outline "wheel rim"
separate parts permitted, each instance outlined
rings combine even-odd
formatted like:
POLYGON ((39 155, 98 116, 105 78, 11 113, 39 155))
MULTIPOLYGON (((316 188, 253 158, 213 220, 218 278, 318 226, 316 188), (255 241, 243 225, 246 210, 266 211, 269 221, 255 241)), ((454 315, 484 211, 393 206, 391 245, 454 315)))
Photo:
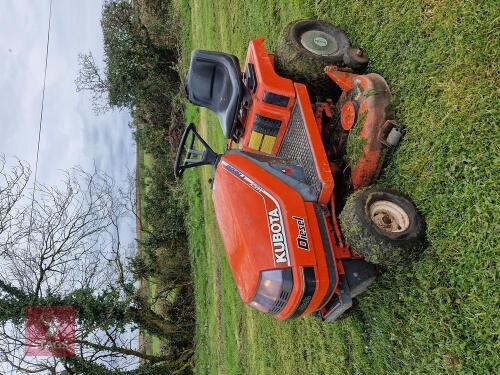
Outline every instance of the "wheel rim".
POLYGON ((326 56, 334 54, 338 51, 338 46, 337 42, 333 36, 329 34, 319 30, 310 30, 303 33, 300 40, 302 46, 312 53, 323 56, 326 56))
POLYGON ((400 206, 392 202, 385 200, 375 201, 370 207, 369 210, 370 217, 372 221, 378 228, 391 233, 397 233, 402 232, 408 229, 410 224, 410 220, 406 211, 400 206))

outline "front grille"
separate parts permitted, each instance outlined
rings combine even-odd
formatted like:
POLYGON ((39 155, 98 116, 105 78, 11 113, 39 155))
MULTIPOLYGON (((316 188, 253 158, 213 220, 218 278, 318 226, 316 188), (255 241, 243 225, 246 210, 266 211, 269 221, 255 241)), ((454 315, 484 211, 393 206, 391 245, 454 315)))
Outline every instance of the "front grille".
POLYGON ((288 300, 290 293, 290 291, 282 291, 278 299, 273 306, 273 308, 269 311, 271 315, 272 314, 276 314, 280 312, 283 308, 288 300))
POLYGON ((315 292, 316 288, 316 278, 314 268, 310 267, 302 267, 303 284, 304 282, 303 289, 301 299, 298 305, 293 313, 288 319, 293 319, 297 318, 302 315, 308 306, 315 292))
POLYGON ((335 262, 333 256, 333 252, 329 242, 328 231, 325 221, 323 211, 320 205, 315 205, 315 210, 316 216, 320 231, 322 241, 323 245, 323 249, 326 261, 328 273, 329 281, 328 287, 327 291, 320 304, 320 306, 325 305, 330 298, 334 290, 337 280, 337 276, 335 268, 335 262))
POLYGON ((297 103, 293 108, 290 121, 279 150, 277 156, 281 158, 295 160, 303 168, 306 178, 306 182, 311 188, 311 190, 317 199, 321 191, 322 185, 318 175, 314 161, 312 152, 306 132, 305 125, 300 107, 297 103))
POLYGON ((279 313, 287 303, 291 293, 293 286, 293 277, 292 270, 289 268, 282 270, 283 281, 282 290, 280 295, 278 299, 273 306, 269 313, 273 315, 279 313))

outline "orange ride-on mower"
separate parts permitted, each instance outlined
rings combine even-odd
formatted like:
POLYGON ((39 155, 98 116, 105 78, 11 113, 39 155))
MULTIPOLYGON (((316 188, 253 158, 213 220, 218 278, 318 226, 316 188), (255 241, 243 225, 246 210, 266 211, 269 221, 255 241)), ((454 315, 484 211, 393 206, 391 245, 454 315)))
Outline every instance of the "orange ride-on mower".
POLYGON ((410 201, 396 192, 372 186, 380 171, 387 150, 397 144, 403 132, 398 123, 391 119, 389 110, 390 92, 385 80, 378 74, 363 74, 369 60, 363 50, 353 48, 341 30, 324 21, 304 20, 288 24, 273 56, 266 51, 263 38, 253 39, 249 45, 243 73, 236 57, 225 53, 196 50, 192 52, 190 67, 186 79, 186 93, 193 104, 211 109, 218 117, 228 144, 222 156, 215 153, 196 131, 193 124, 189 125, 182 137, 175 164, 175 175, 180 177, 187 168, 208 164, 213 165, 212 196, 218 224, 234 279, 243 302, 278 319, 290 319, 317 312, 324 321, 333 321, 352 306, 353 298, 364 292, 376 277, 375 263, 387 265, 399 263, 411 257, 419 246, 424 234, 423 221, 410 201))

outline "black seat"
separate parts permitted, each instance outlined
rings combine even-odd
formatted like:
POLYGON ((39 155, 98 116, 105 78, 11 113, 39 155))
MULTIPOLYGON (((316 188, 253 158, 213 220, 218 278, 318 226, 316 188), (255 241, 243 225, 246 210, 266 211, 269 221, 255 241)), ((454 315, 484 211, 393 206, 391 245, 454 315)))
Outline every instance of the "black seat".
POLYGON ((189 101, 196 105, 208 108, 217 114, 225 137, 230 138, 234 129, 243 92, 240 66, 237 58, 232 55, 218 52, 194 50, 191 55, 191 60, 188 74, 186 78, 186 91, 189 101))

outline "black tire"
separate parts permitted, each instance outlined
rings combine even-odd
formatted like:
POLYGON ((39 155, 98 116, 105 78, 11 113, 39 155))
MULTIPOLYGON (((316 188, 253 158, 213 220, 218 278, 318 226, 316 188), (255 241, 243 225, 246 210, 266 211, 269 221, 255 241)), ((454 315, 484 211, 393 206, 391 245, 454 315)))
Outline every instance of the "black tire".
POLYGON ((384 265, 396 265, 414 258, 423 243, 425 234, 424 221, 411 201, 394 191, 377 187, 367 187, 356 192, 349 197, 339 217, 343 235, 355 252, 361 255, 369 262, 384 265))
POLYGON ((356 71, 364 70, 369 62, 363 50, 352 48, 348 39, 343 31, 327 22, 318 20, 301 20, 290 23, 286 26, 278 42, 275 54, 275 69, 280 75, 291 79, 296 82, 307 84, 309 91, 314 95, 333 97, 331 90, 338 94, 339 90, 325 75, 324 68, 328 65, 335 65, 341 67, 349 67, 356 71))

